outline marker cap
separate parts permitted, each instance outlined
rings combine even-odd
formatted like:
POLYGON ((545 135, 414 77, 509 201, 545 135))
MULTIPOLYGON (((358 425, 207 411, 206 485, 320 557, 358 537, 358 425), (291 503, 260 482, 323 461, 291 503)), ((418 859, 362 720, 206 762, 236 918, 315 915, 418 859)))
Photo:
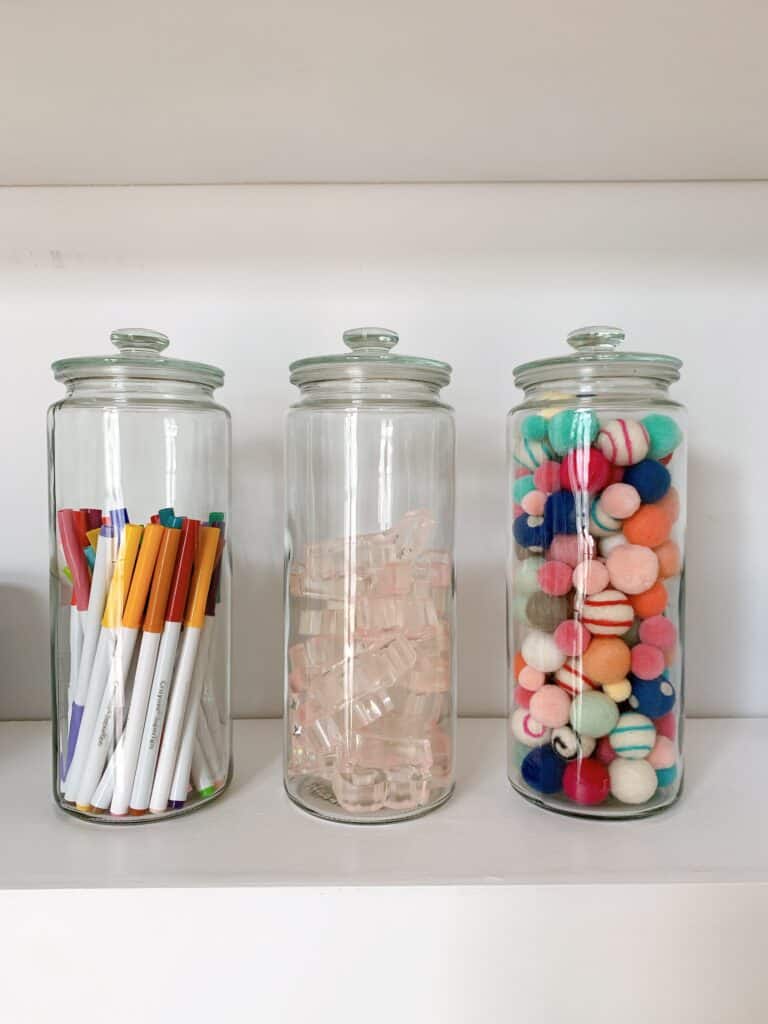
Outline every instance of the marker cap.
POLYGON ((122 621, 122 625, 127 628, 138 629, 141 623, 154 570, 164 530, 160 525, 151 524, 144 528, 142 540, 129 590, 122 621))
POLYGON ((181 530, 161 527, 163 534, 158 554, 143 626, 144 632, 155 633, 161 633, 179 547, 181 539, 181 530))
POLYGON ((181 539, 179 552, 170 590, 168 605, 165 620, 169 622, 181 622, 183 617, 197 544, 200 525, 200 520, 185 519, 181 528, 181 539))

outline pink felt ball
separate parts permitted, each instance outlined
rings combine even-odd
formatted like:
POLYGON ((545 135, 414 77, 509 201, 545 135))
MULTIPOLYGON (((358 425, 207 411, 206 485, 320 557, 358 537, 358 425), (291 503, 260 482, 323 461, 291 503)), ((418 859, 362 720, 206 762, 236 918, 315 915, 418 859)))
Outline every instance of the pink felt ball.
POLYGON ((548 550, 547 559, 562 562, 572 567, 577 566, 581 561, 590 556, 593 550, 594 542, 592 538, 580 535, 561 534, 554 537, 548 550))
POLYGON ((658 578, 659 567, 658 558, 652 549, 642 546, 630 544, 625 544, 615 548, 608 556, 606 563, 611 583, 614 588, 628 595, 636 595, 644 593, 650 589, 658 578))
POLYGON ((529 708, 532 695, 531 691, 526 689, 520 685, 515 687, 514 694, 514 702, 515 706, 523 708, 527 710, 529 708))
POLYGON ((530 704, 531 713, 536 720, 547 727, 558 728, 567 724, 569 719, 571 700, 567 693, 557 686, 551 684, 547 684, 533 694, 530 704))
POLYGON ((561 471, 559 462, 550 460, 542 463, 534 472, 534 483, 536 488, 546 494, 550 494, 561 489, 560 475, 561 471))
POLYGON ((666 652, 674 649, 677 641, 677 630, 674 624, 669 619, 662 615, 656 615, 644 620, 640 626, 639 633, 640 639, 643 643, 652 645, 666 652))
POLYGON ((584 805, 595 805, 603 802, 609 794, 610 788, 610 781, 607 768, 593 757, 569 762, 563 776, 563 790, 570 799, 577 803, 584 805))
POLYGON ((585 491, 593 493, 600 491, 607 483, 610 471, 609 463, 601 451, 595 448, 578 448, 568 453, 561 465, 561 487, 576 491, 585 491))
POLYGON ((609 580, 609 574, 604 562, 589 559, 578 564, 573 572, 573 584, 578 592, 589 596, 603 591, 608 588, 609 580))
POLYGON ((571 591, 573 572, 572 567, 564 562, 554 560, 545 562, 538 571, 538 582, 545 594, 552 596, 563 596, 571 591))
POLYGON ((662 769, 672 767, 676 762, 677 757, 676 752, 675 745, 672 740, 665 736, 661 735, 657 736, 655 744, 647 759, 654 769, 662 769))
POLYGON ((538 690, 543 686, 546 680, 545 673, 526 665, 520 672, 518 676, 518 682, 521 687, 530 692, 538 690))
POLYGON ((530 469, 522 466, 516 466, 515 469, 515 478, 517 479, 530 475, 530 469))
POLYGON ((640 507, 641 499, 637 490, 632 485, 621 483, 614 483, 607 487, 600 497, 601 507, 608 515, 621 520, 631 517, 640 507))
POLYGON ((598 741, 595 754, 596 759, 606 766, 612 762, 617 756, 612 744, 609 736, 603 736, 598 741))
POLYGON ((643 643, 639 643, 631 649, 631 672, 641 680, 651 680, 656 679, 663 673, 665 666, 665 660, 663 652, 659 648, 643 643))
POLYGON ((591 634, 582 623, 574 619, 567 619, 559 624, 554 633, 554 640, 559 649, 571 657, 580 656, 588 646, 591 640, 591 634))
POLYGON ((657 737, 662 736, 671 740, 675 739, 677 732, 677 719, 674 711, 669 711, 662 717, 652 720, 657 733, 657 737))
POLYGON ((547 497, 545 493, 538 490, 534 490, 525 495, 521 502, 521 506, 524 512, 528 515, 539 516, 543 515, 547 497))

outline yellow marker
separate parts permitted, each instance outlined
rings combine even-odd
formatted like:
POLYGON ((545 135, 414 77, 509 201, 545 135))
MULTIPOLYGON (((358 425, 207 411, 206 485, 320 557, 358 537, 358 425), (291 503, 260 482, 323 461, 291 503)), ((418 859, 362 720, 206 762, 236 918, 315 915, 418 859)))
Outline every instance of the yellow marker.
POLYGON ((104 613, 102 624, 103 628, 117 629, 121 622, 123 610, 127 597, 144 527, 136 524, 127 524, 124 528, 104 613))
POLYGON ((158 555, 165 528, 159 524, 150 524, 144 530, 141 544, 135 566, 122 619, 122 626, 128 629, 137 630, 141 624, 158 555))
POLYGON ((98 542, 100 534, 100 527, 92 530, 87 531, 86 535, 89 541, 90 545, 94 552, 96 552, 98 547, 98 542))

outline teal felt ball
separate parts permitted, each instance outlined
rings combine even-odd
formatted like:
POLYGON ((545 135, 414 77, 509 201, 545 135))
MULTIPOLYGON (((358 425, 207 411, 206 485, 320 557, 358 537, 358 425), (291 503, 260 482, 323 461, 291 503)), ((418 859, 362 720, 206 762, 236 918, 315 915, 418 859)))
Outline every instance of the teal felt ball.
POLYGON ((663 788, 672 785, 675 781, 677 777, 677 765, 672 765, 671 767, 656 769, 656 773, 659 787, 663 788))
POLYGON ((515 479, 513 486, 513 495, 515 503, 518 505, 529 492, 536 489, 532 473, 531 475, 523 476, 515 479))
POLYGON ((649 444, 648 459, 662 459, 669 455, 678 447, 682 440, 682 431, 676 422, 669 416, 655 413, 643 418, 642 423, 646 430, 649 438, 649 444))
POLYGON ((529 415, 523 421, 520 428, 522 437, 528 440, 543 441, 547 438, 548 430, 548 422, 542 415, 529 415))
POLYGON ((589 410, 565 410, 557 414, 548 421, 548 436, 550 444, 555 453, 562 456, 574 449, 589 447, 595 439, 599 430, 599 423, 596 414, 589 410))
POLYGON ((570 711, 570 722, 573 728, 578 734, 594 738, 599 738, 608 734, 614 729, 619 718, 619 710, 617 704, 602 691, 588 691, 581 694, 573 701, 570 711))

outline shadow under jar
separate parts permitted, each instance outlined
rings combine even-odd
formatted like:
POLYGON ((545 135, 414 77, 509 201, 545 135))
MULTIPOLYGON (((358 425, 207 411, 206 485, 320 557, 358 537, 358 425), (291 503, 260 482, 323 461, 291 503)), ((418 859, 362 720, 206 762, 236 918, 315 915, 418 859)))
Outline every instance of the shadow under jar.
POLYGON ((229 694, 230 650, 230 417, 213 396, 224 376, 217 367, 163 356, 169 339, 153 330, 120 330, 111 335, 118 352, 108 356, 65 359, 52 364, 55 377, 66 385, 66 397, 50 407, 48 417, 49 456, 54 776, 54 797, 63 809, 95 822, 132 823, 179 815, 200 806, 222 793, 232 775, 229 694))
POLYGON ((441 401, 440 389, 449 383, 451 368, 444 362, 392 354, 399 336, 382 328, 362 328, 344 333, 348 353, 301 360, 290 365, 291 381, 300 388, 300 400, 288 411, 286 426, 286 559, 285 592, 286 649, 285 784, 289 796, 301 807, 322 817, 345 822, 389 822, 419 816, 448 799, 454 784, 455 675, 454 638, 454 423, 452 409, 441 401))
POLYGON ((632 818, 657 811, 676 801, 682 784, 684 549, 686 464, 684 408, 669 397, 668 386, 679 379, 680 361, 670 356, 619 351, 625 333, 613 327, 586 327, 568 335, 575 354, 517 366, 514 382, 525 391, 525 401, 508 415, 509 520, 508 589, 509 777, 516 791, 541 806, 567 814, 605 818, 632 818))

